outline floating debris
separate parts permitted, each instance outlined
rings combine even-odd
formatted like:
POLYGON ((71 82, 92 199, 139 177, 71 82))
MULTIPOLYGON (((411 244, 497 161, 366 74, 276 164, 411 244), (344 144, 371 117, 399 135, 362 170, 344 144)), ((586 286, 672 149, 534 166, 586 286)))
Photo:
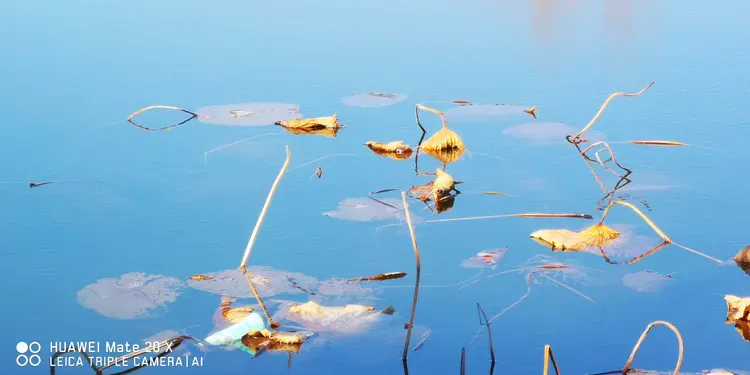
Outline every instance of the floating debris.
POLYGON ((408 159, 412 155, 413 151, 411 147, 400 140, 385 144, 379 142, 369 141, 364 144, 377 155, 388 157, 395 160, 401 160, 408 159))
MULTIPOLYGON (((267 331, 265 323, 263 319, 258 313, 251 312, 240 321, 205 338, 204 341, 212 345, 225 345, 240 339, 245 335, 249 333, 264 331, 267 331)), ((264 333, 265 336, 271 333, 264 333)))
POLYGON ((312 176, 316 176, 319 180, 322 176, 322 172, 323 173, 322 167, 318 166, 315 171, 314 175, 312 176))
POLYGON ((412 350, 412 351, 416 351, 422 347, 426 342, 428 338, 429 338, 431 334, 431 330, 429 329, 427 329, 423 335, 420 341, 416 344, 412 350))
POLYGON ((29 188, 34 188, 50 184, 54 183, 56 181, 46 181, 48 182, 34 183, 29 183, 29 188))
POLYGON ((472 103, 468 101, 464 100, 453 100, 452 103, 460 105, 472 105, 472 103))
POLYGON ((193 275, 189 277, 189 280, 200 281, 211 280, 214 278, 211 276, 210 276, 198 274, 197 275, 193 275))
POLYGON ((178 279, 161 275, 149 275, 139 272, 125 274, 118 278, 106 278, 100 279, 95 283, 87 286, 77 292, 77 300, 83 307, 91 309, 106 317, 120 319, 151 318, 166 312, 166 303, 174 302, 181 293, 181 289, 185 286, 184 282, 178 279))
POLYGON ((405 94, 400 94, 370 92, 368 93, 362 93, 343 98, 341 102, 347 106, 366 107, 382 107, 394 105, 407 99, 409 97, 405 94))

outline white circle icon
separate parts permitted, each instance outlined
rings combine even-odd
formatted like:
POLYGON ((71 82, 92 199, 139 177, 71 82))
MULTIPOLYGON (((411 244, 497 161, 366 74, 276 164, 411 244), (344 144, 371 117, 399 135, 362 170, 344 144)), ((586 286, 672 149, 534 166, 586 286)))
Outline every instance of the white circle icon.
POLYGON ((39 353, 41 350, 41 345, 37 342, 31 342, 28 346, 29 350, 33 353, 39 353))
POLYGON ((21 354, 17 356, 16 361, 17 365, 22 367, 27 365, 29 361, 28 357, 26 355, 22 354, 21 354))
POLYGON ((29 357, 29 364, 32 366, 38 366, 41 362, 41 358, 39 355, 35 354, 29 357))
POLYGON ((18 352, 18 353, 22 354, 26 352, 29 348, 29 347, 26 342, 21 341, 17 343, 16 348, 18 352))

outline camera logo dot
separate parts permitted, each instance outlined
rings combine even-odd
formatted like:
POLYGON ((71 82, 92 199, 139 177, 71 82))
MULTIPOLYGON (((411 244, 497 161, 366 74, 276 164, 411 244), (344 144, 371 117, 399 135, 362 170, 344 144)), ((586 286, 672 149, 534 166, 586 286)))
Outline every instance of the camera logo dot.
POLYGON ((34 366, 38 366, 41 362, 41 358, 38 354, 41 350, 41 345, 37 342, 27 343, 23 341, 19 341, 16 346, 17 351, 19 354, 16 359, 17 365, 22 367, 28 365, 34 366), (31 355, 26 355, 27 352, 31 353, 31 355))

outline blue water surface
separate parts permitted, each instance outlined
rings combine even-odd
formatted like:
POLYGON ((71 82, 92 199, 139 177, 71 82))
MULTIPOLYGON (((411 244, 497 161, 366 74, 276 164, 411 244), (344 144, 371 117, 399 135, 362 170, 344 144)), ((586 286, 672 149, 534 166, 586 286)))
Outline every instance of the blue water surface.
MULTIPOLYGON (((461 347, 467 348, 466 373, 489 373, 488 338, 477 320, 476 302, 492 316, 520 298, 527 291, 523 272, 484 279, 489 273, 520 267, 541 253, 582 271, 563 281, 593 299, 595 304, 542 277, 521 304, 493 322, 497 374, 541 374, 544 344, 551 345, 564 374, 585 374, 621 368, 642 330, 652 321, 667 320, 679 328, 686 343, 682 371, 692 372, 719 367, 749 371, 748 345, 726 321, 725 294, 750 294, 750 280, 733 262, 723 265, 671 246, 633 265, 609 265, 599 256, 581 253, 554 253, 528 238, 535 230, 558 228, 581 230, 602 217, 595 204, 605 195, 572 145, 561 135, 543 142, 511 136, 503 130, 525 123, 534 135, 534 124, 562 122, 575 131, 587 123, 612 91, 636 92, 653 80, 657 83, 639 98, 615 98, 592 129, 610 141, 620 163, 633 170, 631 196, 648 201, 650 211, 632 199, 673 241, 727 261, 746 245, 748 129, 746 98, 750 92, 748 3, 739 1, 690 2, 609 0, 308 2, 304 1, 2 1, 0 16, 0 128, 2 257, 0 374, 47 373, 50 341, 137 342, 169 329, 204 339, 211 331, 220 296, 189 288, 150 317, 114 318, 80 304, 76 293, 97 281, 136 272, 185 279, 191 275, 236 268, 288 145, 293 158, 272 202, 248 264, 302 273, 321 280, 403 271, 408 277, 372 285, 380 289, 372 303, 379 309, 392 305, 397 313, 376 328, 354 335, 326 335, 303 345, 288 368, 285 354, 273 353, 253 358, 243 351, 208 350, 201 366, 149 368, 138 373, 269 374, 400 374, 404 329, 411 307, 415 268, 409 233, 403 220, 347 221, 323 215, 348 198, 366 198, 371 191, 394 188, 382 198, 400 199, 399 191, 431 180, 415 174, 413 160, 397 161, 372 155, 363 142, 403 140, 414 147, 421 136, 413 117, 416 102, 446 110, 453 100, 537 107, 537 120, 523 113, 473 123, 447 120, 470 149, 462 159, 446 167, 462 191, 451 210, 436 216, 415 199, 409 200, 422 256, 422 286, 452 285, 478 273, 458 265, 484 249, 509 248, 495 271, 485 270, 480 281, 465 287, 424 288, 420 291, 412 347, 428 327, 432 333, 421 349, 409 355, 409 374, 458 373, 461 347), (203 106, 247 102, 297 103, 306 117, 337 115, 345 127, 335 138, 283 133, 279 127, 240 127, 212 125, 195 120, 168 132, 145 132, 120 121, 139 108, 160 103, 194 110, 203 106), (526 212, 593 214, 595 220, 506 218, 438 223, 424 220, 526 212), (366 108, 343 105, 343 97, 372 91, 408 94, 408 99, 388 107, 366 108), (639 291, 623 284, 624 275, 648 271, 668 276, 659 290, 639 291), (16 366, 18 341, 42 343, 42 366, 16 366), (629 140, 671 140, 689 144, 685 147, 653 147, 616 143, 629 140), (281 134, 259 138, 204 156, 204 152, 233 141, 272 132, 281 134), (66 181, 29 189, 28 182, 66 181), (482 191, 502 191, 512 196, 482 195, 482 191), (310 178, 320 165, 323 178, 310 178)), ((643 345, 634 366, 671 372, 677 353, 677 342, 665 327, 657 327, 643 345)), ((659 239, 632 211, 617 205, 606 223, 627 225, 659 244, 659 239)), ((439 118, 428 113, 421 118, 430 133, 439 130, 439 118)), ((442 164, 421 154, 420 167, 431 173, 442 164)), ((152 114, 152 121, 185 119, 180 113, 152 114)), ((57 374, 91 374, 91 368, 59 368, 57 374)), ((610 188, 618 179, 599 167, 603 179, 610 188)), ((306 301, 305 294, 278 298, 306 301)))

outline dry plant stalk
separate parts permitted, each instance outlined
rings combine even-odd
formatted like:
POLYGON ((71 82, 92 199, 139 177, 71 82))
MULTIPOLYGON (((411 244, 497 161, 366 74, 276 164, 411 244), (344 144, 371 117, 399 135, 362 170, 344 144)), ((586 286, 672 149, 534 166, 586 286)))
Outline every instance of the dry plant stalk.
POLYGON ((549 363, 551 362, 555 370, 556 375, 560 375, 560 371, 557 363, 554 356, 550 345, 545 345, 544 352, 544 363, 543 374, 548 375, 549 369, 549 363))
POLYGON ((681 142, 661 140, 636 140, 632 141, 627 142, 636 145, 641 145, 662 146, 687 146, 687 144, 681 142))
POLYGON ((364 144, 377 155, 384 156, 397 160, 409 159, 413 152, 412 148, 401 140, 395 141, 386 144, 374 141, 369 141, 364 144))
POLYGON ((291 155, 289 146, 287 144, 286 149, 286 159, 278 175, 273 184, 262 209, 247 245, 239 268, 244 271, 247 260, 251 252, 258 233, 271 202, 279 183, 290 163, 291 155))
POLYGON ((649 324, 640 337, 633 349, 630 356, 621 372, 625 374, 629 372, 633 361, 642 343, 646 338, 650 330, 657 325, 664 325, 674 332, 678 340, 678 356, 673 375, 679 375, 679 371, 682 365, 684 349, 683 339, 678 329, 670 323, 665 321, 656 321, 649 324))
POLYGON ((486 325, 488 333, 491 362, 494 365, 496 362, 494 347, 491 328, 491 324, 488 319, 486 314, 479 303, 477 305, 478 311, 480 315, 480 325, 486 325), (484 319, 484 323, 482 323, 482 319, 484 319))
POLYGON ((413 326, 418 298, 421 270, 421 266, 419 250, 413 225, 408 203, 406 197, 406 192, 402 192, 402 200, 406 217, 407 225, 408 225, 416 263, 416 277, 413 301, 410 317, 407 329, 407 333, 402 357, 403 362, 407 360, 410 338, 413 326))
POLYGON ((560 214, 550 213, 519 213, 517 214, 510 214, 498 215, 482 216, 458 218, 444 219, 439 219, 423 221, 423 223, 454 222, 452 221, 465 221, 489 219, 500 218, 518 217, 529 218, 566 218, 589 219, 593 219, 593 216, 586 214, 582 214, 564 213, 560 214))
POLYGON ((569 135, 566 137, 570 143, 581 143, 581 135, 591 128, 598 119, 614 97, 622 96, 629 97, 639 96, 649 89, 655 82, 651 82, 639 92, 635 93, 616 92, 611 94, 605 101, 602 105, 599 110, 596 114, 585 127, 581 130, 574 136, 569 135))
POLYGON ((247 271, 243 265, 242 271, 251 289, 268 322, 268 326, 273 329, 279 327, 280 325, 273 321, 273 320, 261 298, 254 284, 251 279, 252 279, 251 275, 247 273, 247 271))
POLYGON ((158 105, 153 105, 138 110, 127 117, 126 121, 139 128, 146 131, 158 131, 169 130, 178 126, 182 125, 187 122, 199 116, 192 112, 182 108, 172 106, 158 105), (182 122, 164 127, 158 128, 151 128, 145 127, 136 123, 132 121, 133 118, 145 112, 154 109, 165 109, 179 111, 183 112, 190 115, 190 117, 182 122))
POLYGON ((462 347, 461 354, 460 369, 460 373, 461 375, 465 375, 466 371, 465 370, 466 351, 465 347, 462 347))
POLYGON ((531 108, 527 109, 524 110, 524 112, 528 114, 534 118, 535 119, 537 119, 536 113, 535 112, 537 108, 537 106, 532 106, 531 108))

